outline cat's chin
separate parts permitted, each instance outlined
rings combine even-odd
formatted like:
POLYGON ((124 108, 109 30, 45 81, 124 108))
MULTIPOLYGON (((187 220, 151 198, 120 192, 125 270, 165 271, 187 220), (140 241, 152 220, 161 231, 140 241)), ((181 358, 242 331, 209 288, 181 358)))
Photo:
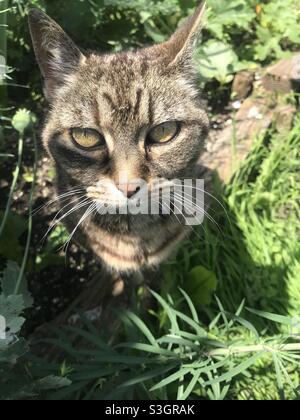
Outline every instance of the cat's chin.
POLYGON ((153 268, 157 267, 173 253, 185 237, 189 234, 190 230, 188 227, 178 225, 172 229, 170 225, 164 236, 161 235, 162 226, 152 225, 144 226, 143 230, 141 225, 138 231, 129 228, 127 232, 124 228, 127 224, 128 220, 122 219, 119 227, 115 227, 114 231, 106 230, 99 226, 95 226, 93 233, 89 232, 89 237, 92 237, 90 244, 94 252, 103 262, 107 268, 115 272, 123 273, 127 273, 140 271, 146 268, 153 268))
MULTIPOLYGON (((116 215, 104 216, 98 215, 89 223, 85 224, 80 227, 77 232, 76 238, 78 242, 92 250, 97 257, 98 255, 108 270, 120 273, 130 273, 140 271, 146 268, 154 268, 169 257, 183 239, 189 234, 190 230, 187 226, 182 225, 169 216, 121 215, 116 215)), ((73 226, 68 226, 69 231, 73 226)))
POLYGON ((126 235, 136 235, 140 236, 144 231, 144 229, 153 229, 155 230, 158 224, 162 226, 172 219, 170 215, 145 215, 139 214, 135 215, 131 214, 109 214, 103 215, 98 213, 93 220, 93 224, 100 229, 113 234, 126 235))

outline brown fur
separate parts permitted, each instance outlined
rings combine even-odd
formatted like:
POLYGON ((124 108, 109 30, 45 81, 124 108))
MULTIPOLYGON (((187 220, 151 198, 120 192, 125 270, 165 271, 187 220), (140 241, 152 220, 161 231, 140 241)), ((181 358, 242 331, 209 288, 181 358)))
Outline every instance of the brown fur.
MULTIPOLYGON (((126 172, 129 180, 142 178, 150 185, 154 178, 178 179, 195 177, 196 166, 208 128, 207 116, 202 108, 192 60, 195 43, 200 33, 204 9, 202 5, 177 33, 166 43, 138 51, 107 55, 96 53, 82 53, 55 22, 38 10, 30 11, 30 24, 34 47, 45 82, 45 93, 50 105, 49 113, 43 132, 43 142, 57 169, 57 188, 59 194, 82 187, 88 197, 92 189, 94 195, 97 180, 108 179, 116 183, 120 173, 126 172), (93 128, 105 136, 107 147, 101 150, 87 151, 77 149, 70 139, 70 128, 93 128), (145 146, 145 137, 150 128, 167 121, 179 121, 183 126, 177 138, 165 145, 145 146)), ((76 238, 94 251, 108 267, 118 272, 138 271, 147 266, 155 266, 168 257, 177 245, 190 231, 183 219, 172 216, 98 215, 89 218, 78 229, 76 238)), ((86 209, 82 208, 64 219, 70 231, 74 229, 86 209)), ((105 201, 105 197, 99 194, 99 200, 105 201)))

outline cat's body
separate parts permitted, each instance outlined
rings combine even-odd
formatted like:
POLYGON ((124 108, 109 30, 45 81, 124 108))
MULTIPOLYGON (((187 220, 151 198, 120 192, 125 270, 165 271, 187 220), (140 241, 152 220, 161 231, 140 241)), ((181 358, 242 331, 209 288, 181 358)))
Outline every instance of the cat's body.
POLYGON ((68 228, 80 242, 92 249, 109 268, 117 272, 137 271, 150 266, 156 266, 166 258, 190 231, 183 216, 159 214, 140 215, 98 214, 95 203, 102 208, 118 199, 134 201, 140 187, 137 180, 143 180, 151 193, 155 193, 154 179, 161 178, 168 180, 196 178, 197 164, 208 128, 207 117, 201 105, 192 63, 194 45, 200 30, 203 8, 199 8, 194 16, 166 43, 139 51, 110 55, 93 53, 83 54, 54 22, 41 12, 34 10, 30 13, 30 24, 36 53, 45 81, 46 95, 50 103, 50 111, 43 133, 43 143, 55 163, 57 171, 57 189, 61 199, 61 209, 67 211, 77 204, 78 208, 63 219, 68 228), (126 182, 120 182, 125 173, 126 182))

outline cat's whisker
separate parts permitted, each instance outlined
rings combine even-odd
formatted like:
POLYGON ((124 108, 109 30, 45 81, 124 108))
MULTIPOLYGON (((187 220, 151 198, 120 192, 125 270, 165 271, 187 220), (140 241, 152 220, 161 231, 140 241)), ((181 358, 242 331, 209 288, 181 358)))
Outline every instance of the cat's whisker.
POLYGON ((68 208, 70 206, 75 203, 78 203, 78 204, 82 202, 81 200, 86 198, 85 195, 78 197, 62 207, 55 215, 53 219, 52 220, 51 224, 52 226, 57 219, 60 214, 63 213, 64 209, 68 208), (79 202, 78 201, 79 199, 79 202))
POLYGON ((180 202, 184 204, 185 207, 187 207, 187 209, 192 210, 196 209, 198 212, 198 210, 204 214, 211 222, 215 224, 215 225, 221 233, 222 231, 219 224, 216 221, 205 209, 196 204, 191 200, 181 196, 179 194, 175 194, 180 201, 180 202))
MULTIPOLYGON (((194 226, 190 226, 193 232, 201 242, 203 241, 203 237, 200 236, 200 235, 194 226)), ((210 241, 210 239, 206 237, 205 238, 205 242, 213 246, 214 246, 214 243, 210 241)), ((206 232, 206 231, 203 223, 199 224, 201 225, 197 225, 203 230, 204 236, 206 232)))
POLYGON ((67 254, 68 249, 71 242, 76 233, 77 230, 85 221, 95 210, 97 205, 96 205, 93 201, 80 219, 76 226, 70 235, 66 243, 62 248, 65 252, 67 254))
MULTIPOLYGON (((194 193, 189 193, 186 191, 182 191, 180 195, 181 195, 184 202, 186 199, 186 197, 190 197, 193 201, 196 197, 192 194, 194 193)), ((215 215, 216 213, 217 212, 213 209, 209 209, 212 210, 215 215)), ((205 211, 205 215, 209 215, 209 213, 205 211)), ((199 190, 204 193, 206 192, 201 190, 199 190)))
MULTIPOLYGON (((191 204, 195 207, 196 204, 194 203, 190 200, 186 200, 186 198, 177 193, 171 192, 170 194, 170 198, 172 195, 175 199, 176 196, 179 202, 185 203, 186 202, 191 204)), ((205 215, 214 223, 218 225, 216 221, 210 216, 208 212, 206 212, 204 208, 202 209, 201 207, 197 206, 197 209, 201 211, 205 215)), ((154 197, 160 197, 160 194, 165 192, 157 191, 151 196, 154 197)), ((180 209, 177 208, 177 211, 179 211, 179 213, 183 215, 181 211, 180 213, 180 209)), ((193 208, 190 204, 189 209, 191 209, 192 211, 193 208)), ((170 191, 165 191, 166 193, 170 191)), ((188 195, 191 197, 192 197, 192 195, 188 195)), ((169 209, 171 210, 170 206, 169 209)), ((166 204, 165 201, 164 204, 166 204)))
POLYGON ((79 193, 84 191, 83 187, 79 189, 69 191, 56 197, 56 198, 51 200, 43 205, 38 207, 32 211, 31 215, 34 216, 46 207, 48 207, 59 201, 66 201, 70 196, 75 195, 79 193))
POLYGON ((43 208, 51 206, 53 204, 58 201, 64 201, 68 199, 69 197, 70 196, 75 195, 80 192, 85 191, 82 189, 80 190, 78 190, 70 191, 57 197, 56 198, 51 200, 43 205, 38 207, 31 212, 32 216, 36 215, 39 211, 40 212, 43 208))
POLYGON ((55 218, 54 217, 53 221, 47 231, 42 240, 44 242, 46 238, 53 229, 63 220, 71 214, 85 206, 89 204, 91 204, 92 201, 90 199, 86 198, 84 200, 78 203, 71 209, 62 216, 57 220, 55 222, 55 218))
POLYGON ((201 207, 193 201, 195 198, 195 196, 193 194, 185 192, 182 192, 182 194, 176 193, 173 194, 178 196, 177 197, 181 200, 183 204, 187 203, 191 203, 192 204, 198 208, 203 211, 206 216, 211 217, 207 211, 206 211, 204 207, 203 208, 201 207))
MULTIPOLYGON (((199 234, 196 230, 195 227, 190 225, 190 227, 194 233, 198 238, 199 239, 201 240, 201 236, 199 234)), ((180 225, 181 223, 181 222, 176 214, 171 208, 171 207, 168 206, 169 210, 170 210, 171 214, 175 215, 175 216, 177 219, 180 225)), ((185 223, 187 223, 187 221, 184 215, 180 212, 180 213, 183 217, 185 219, 185 223)), ((204 229, 202 225, 200 226, 204 229)), ((164 203, 165 205, 167 204, 165 203, 164 203)), ((176 210, 179 211, 179 209, 176 210)), ((175 205, 174 206, 175 208, 175 205)))
MULTIPOLYGON (((83 195, 70 202, 61 208, 56 214, 52 220, 50 226, 47 231, 45 235, 42 239, 42 240, 44 244, 44 241, 48 235, 60 222, 64 217, 61 217, 63 218, 57 220, 58 216, 62 213, 63 213, 64 209, 68 208, 68 207, 77 202, 79 203, 76 204, 80 204, 83 203, 86 199, 85 195, 83 195), (85 199, 82 201, 80 200, 85 199)), ((70 211, 71 213, 73 208, 71 208, 70 211)), ((68 213, 65 214, 68 215, 68 213)))
POLYGON ((55 226, 72 213, 80 209, 86 205, 92 202, 91 201, 91 200, 87 198, 84 199, 84 200, 78 203, 71 209, 61 217, 55 222, 55 226))
MULTIPOLYGON (((193 202, 192 200, 187 200, 186 196, 187 197, 189 197, 194 198, 192 194, 187 194, 186 191, 181 193, 183 194, 181 196, 179 193, 173 192, 170 193, 170 196, 176 196, 179 200, 179 201, 184 203, 185 204, 190 203, 189 209, 192 210, 196 205, 197 209, 198 210, 199 210, 204 213, 204 214, 211 222, 215 224, 220 231, 221 231, 221 229, 219 225, 213 217, 203 208, 203 209, 194 203, 193 202)), ((159 191, 155 194, 159 195, 165 191, 159 191)), ((198 188, 196 188, 200 191, 204 193, 205 193, 205 191, 198 188)), ((167 193, 170 191, 168 190, 166 191, 165 192, 167 193)), ((177 185, 178 187, 178 184, 174 184, 175 186, 177 185)))
MULTIPOLYGON (((195 227, 191 225, 189 225, 193 232, 198 238, 201 242, 202 239, 200 235, 197 231, 195 227)), ((187 220, 184 215, 180 212, 180 213, 183 217, 184 218, 186 223, 187 223, 187 220)), ((203 224, 200 224, 200 225, 204 232, 205 234, 205 228, 204 230, 203 224)), ((181 209, 177 209, 178 212, 181 209)), ((173 210, 173 214, 175 215, 175 213, 173 210)), ((170 207, 171 213, 172 211, 170 207)))
MULTIPOLYGON (((193 186, 189 186, 186 188, 196 190, 205 194, 216 201, 220 206, 224 212, 230 224, 231 224, 231 221, 227 210, 220 200, 219 200, 212 194, 205 190, 198 187, 193 186)), ((181 186, 181 184, 174 184, 174 186, 181 186)))
POLYGON ((173 214, 176 218, 179 224, 181 224, 181 222, 177 214, 173 211, 172 211, 171 207, 166 204, 168 203, 162 202, 161 203, 162 206, 166 206, 168 211, 170 211, 171 216, 173 214))
MULTIPOLYGON (((215 224, 220 231, 221 231, 219 224, 216 221, 206 210, 198 205, 191 200, 193 199, 188 199, 185 197, 183 198, 184 206, 187 207, 189 208, 187 209, 194 210, 196 206, 196 210, 200 210, 211 222, 215 224), (189 203, 189 207, 188 205, 189 203)), ((182 200, 182 197, 179 198, 182 200)), ((193 198, 192 195, 191 197, 193 198)))

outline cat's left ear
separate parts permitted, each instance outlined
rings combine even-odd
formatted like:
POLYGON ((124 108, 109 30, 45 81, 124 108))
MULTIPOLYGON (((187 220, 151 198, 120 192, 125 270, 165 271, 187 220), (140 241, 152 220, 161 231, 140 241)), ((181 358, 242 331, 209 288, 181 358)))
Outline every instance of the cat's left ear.
POLYGON ((188 18, 181 28, 178 29, 174 34, 168 41, 161 45, 163 47, 165 58, 168 62, 168 65, 190 66, 192 60, 196 45, 202 30, 204 22, 204 17, 206 9, 206 2, 202 2, 198 7, 192 16, 188 18))
POLYGON ((78 69, 79 64, 85 60, 85 56, 81 52, 75 44, 59 25, 43 12, 37 9, 32 9, 29 13, 29 23, 35 54, 45 82, 45 92, 47 99, 51 100, 54 95, 57 88, 65 83, 68 77, 78 69))

